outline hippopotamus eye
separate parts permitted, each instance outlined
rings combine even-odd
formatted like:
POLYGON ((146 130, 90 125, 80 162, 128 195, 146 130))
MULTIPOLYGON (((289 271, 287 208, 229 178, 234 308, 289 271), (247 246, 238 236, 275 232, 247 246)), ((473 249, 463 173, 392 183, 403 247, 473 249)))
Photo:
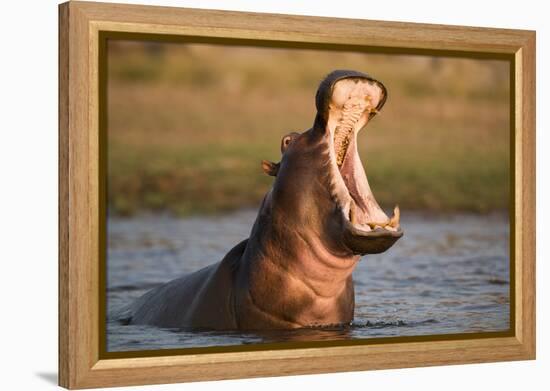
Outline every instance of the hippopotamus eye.
POLYGON ((281 153, 284 153, 289 146, 299 134, 300 133, 293 132, 284 136, 281 141, 281 153))
POLYGON ((289 135, 282 137, 281 146, 281 153, 284 153, 286 149, 287 149, 290 144, 292 140, 292 137, 289 135))

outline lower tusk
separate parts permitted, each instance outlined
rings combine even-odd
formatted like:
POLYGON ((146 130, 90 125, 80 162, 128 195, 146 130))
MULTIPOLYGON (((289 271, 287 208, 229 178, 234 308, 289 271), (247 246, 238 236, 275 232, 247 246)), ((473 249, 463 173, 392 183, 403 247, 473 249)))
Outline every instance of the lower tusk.
POLYGON ((388 225, 394 228, 398 228, 399 227, 400 219, 400 210, 398 206, 396 205, 394 209, 394 214, 390 220, 389 221, 388 225))

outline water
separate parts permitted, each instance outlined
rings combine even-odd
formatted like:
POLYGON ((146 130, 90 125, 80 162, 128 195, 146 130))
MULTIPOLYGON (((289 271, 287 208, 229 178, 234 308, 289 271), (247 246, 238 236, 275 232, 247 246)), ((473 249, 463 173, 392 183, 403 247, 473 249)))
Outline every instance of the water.
POLYGON ((157 285, 220 260, 235 244, 247 237, 257 212, 246 210, 219 217, 200 217, 181 219, 164 216, 144 216, 128 219, 109 218, 109 227, 107 273, 107 351, 121 351, 252 344, 293 340, 324 340, 500 331, 509 329, 509 224, 506 215, 481 216, 462 214, 439 217, 431 215, 404 213, 400 222, 406 234, 387 253, 365 256, 353 273, 356 293, 355 320, 351 326, 326 329, 256 333, 195 331, 168 329, 137 325, 123 325, 109 315, 157 285))

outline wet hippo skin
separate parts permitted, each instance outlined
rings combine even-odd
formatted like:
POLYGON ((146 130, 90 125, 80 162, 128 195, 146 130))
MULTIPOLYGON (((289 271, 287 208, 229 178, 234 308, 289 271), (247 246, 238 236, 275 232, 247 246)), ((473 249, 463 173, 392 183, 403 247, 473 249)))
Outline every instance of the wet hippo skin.
POLYGON ((134 302, 126 313, 126 320, 133 324, 208 329, 235 329, 248 330, 294 328, 350 323, 354 314, 354 292, 352 272, 362 255, 387 251, 403 234, 399 222, 399 208, 390 219, 379 206, 372 193, 357 151, 356 135, 384 105, 387 95, 386 87, 368 75, 355 71, 339 70, 331 73, 322 81, 316 95, 316 114, 312 128, 301 133, 291 133, 283 137, 281 143, 282 158, 279 163, 262 161, 263 172, 275 177, 273 186, 264 198, 249 237, 238 244, 219 262, 151 290, 134 302))

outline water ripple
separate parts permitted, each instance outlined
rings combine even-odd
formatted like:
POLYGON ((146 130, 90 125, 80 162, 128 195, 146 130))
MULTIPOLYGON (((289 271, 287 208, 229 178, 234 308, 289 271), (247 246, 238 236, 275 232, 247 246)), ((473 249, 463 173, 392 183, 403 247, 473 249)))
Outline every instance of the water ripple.
MULTIPOLYGON (((425 335, 507 330, 509 326, 509 238, 508 220, 505 215, 449 215, 445 217, 403 213, 402 224, 406 235, 386 253, 366 256, 359 264, 353 276, 356 290, 355 319, 351 325, 256 333, 244 332, 195 331, 178 329, 162 329, 146 326, 125 325, 111 318, 107 325, 108 351, 119 351, 250 344, 283 341, 306 341, 414 335, 425 335)), ((129 219, 109 219, 107 278, 108 315, 114 314, 149 289, 221 259, 230 248, 248 235, 256 215, 255 211, 246 210, 223 216, 200 218, 178 219, 167 216, 148 216, 129 219)))

